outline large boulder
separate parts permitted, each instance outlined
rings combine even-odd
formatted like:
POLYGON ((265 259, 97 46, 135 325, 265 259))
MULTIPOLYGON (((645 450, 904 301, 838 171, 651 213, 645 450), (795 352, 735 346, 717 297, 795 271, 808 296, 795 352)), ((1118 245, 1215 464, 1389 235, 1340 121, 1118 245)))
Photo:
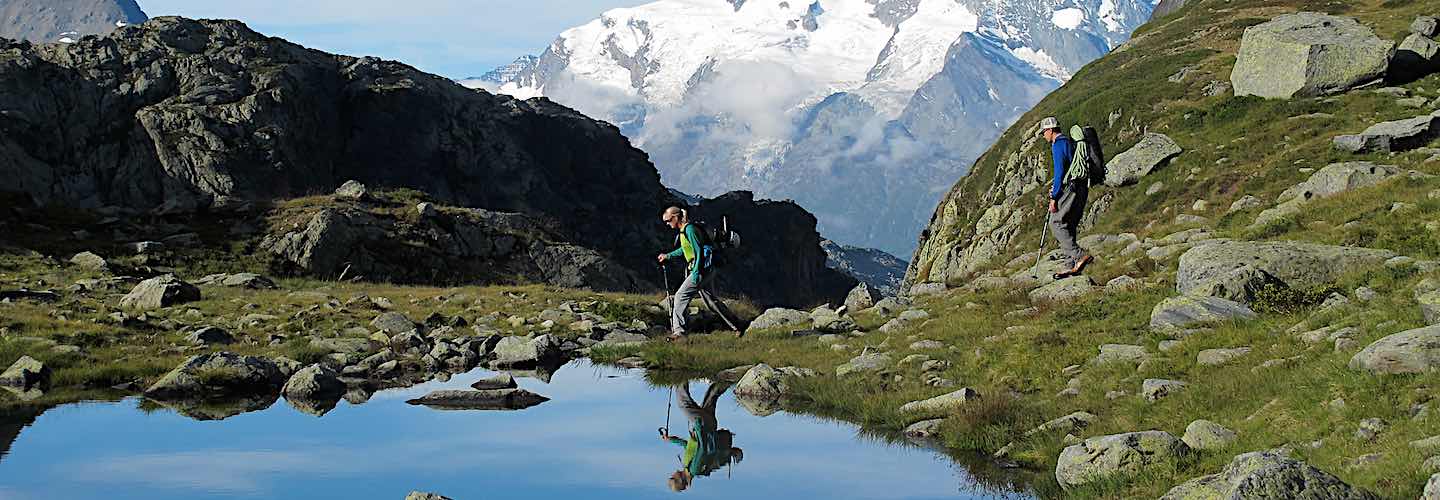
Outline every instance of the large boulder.
POLYGON ((23 392, 35 389, 43 391, 49 389, 52 375, 51 369, 39 361, 27 355, 21 357, 0 374, 0 386, 16 389, 23 392))
POLYGON ((1367 500, 1381 498, 1372 493, 1349 485, 1332 475, 1300 461, 1288 457, 1276 451, 1257 451, 1236 456, 1220 473, 1196 478, 1173 488, 1160 500, 1226 500, 1231 499, 1264 500, 1300 499, 1307 500, 1367 500))
POLYGON ((561 348, 561 342, 553 336, 547 334, 531 339, 520 337, 508 337, 502 338, 493 350, 494 359, 492 363, 497 367, 506 368, 528 368, 553 364, 562 362, 565 356, 561 348))
POLYGON ((218 352, 194 356, 166 374, 144 392, 147 397, 165 400, 198 400, 221 399, 249 395, 276 394, 286 380, 278 366, 269 359, 226 352, 218 352))
POLYGON ((338 379, 339 375, 333 370, 318 363, 304 368, 292 375, 282 388, 282 394, 289 400, 338 400, 346 391, 346 385, 338 379))
POLYGON ((1138 432, 1092 437, 1079 444, 1065 448, 1057 460, 1055 478, 1062 488, 1069 489, 1120 475, 1137 474, 1164 461, 1188 454, 1190 449, 1179 439, 1164 431, 1144 431, 1138 432))
POLYGON ((1332 284, 1343 275, 1359 270, 1374 268, 1397 255, 1390 251, 1355 247, 1335 246, 1285 241, 1277 242, 1249 242, 1231 241, 1196 246, 1181 256, 1176 277, 1177 289, 1183 294, 1201 294, 1234 289, 1234 285, 1220 285, 1217 289, 1217 283, 1233 283, 1229 276, 1232 272, 1247 266, 1264 272, 1287 285, 1296 288, 1312 288, 1332 284))
POLYGON ((1253 319, 1257 314, 1243 304, 1221 298, 1195 295, 1182 295, 1164 300, 1152 309, 1150 327, 1156 329, 1178 329, 1196 325, 1236 320, 1253 319))
POLYGON ((845 302, 845 307, 850 313, 854 313, 868 309, 872 307, 882 299, 880 292, 866 283, 860 282, 847 296, 845 302))
POLYGON ((776 399, 788 395, 792 390, 789 380, 816 376, 818 372, 804 368, 790 367, 774 368, 762 363, 750 368, 735 386, 734 393, 738 399, 776 399))
POLYGON ((381 330, 383 332, 392 335, 408 332, 417 329, 418 325, 403 314, 398 312, 386 312, 379 315, 371 321, 370 325, 381 330))
POLYGON ((747 331, 751 331, 769 329, 785 326, 798 326, 806 324, 812 321, 811 314, 801 311, 791 309, 779 308, 772 308, 767 310, 758 317, 748 326, 747 331))
POLYGON ((785 382, 785 375, 766 364, 762 363, 756 365, 748 370, 736 385, 734 392, 736 396, 743 396, 767 398, 777 397, 787 391, 788 387, 785 382))
POLYGON ((1416 299, 1420 307, 1423 316, 1427 325, 1433 325, 1440 324, 1440 291, 1432 291, 1417 296, 1416 299))
POLYGON ((1251 265, 1242 266, 1224 273, 1215 278, 1204 281, 1197 286, 1186 291, 1190 294, 1216 297, 1244 304, 1252 303, 1268 288, 1288 288, 1285 282, 1275 277, 1264 270, 1251 265))
POLYGON ((106 272, 110 270, 110 265, 106 259, 92 252, 86 251, 75 255, 68 261, 72 264, 83 269, 95 271, 106 272))
POLYGON ((1335 137, 1333 141, 1335 148, 1354 153, 1365 153, 1378 152, 1383 153, 1407 151, 1425 146, 1440 135, 1440 117, 1433 115, 1424 115, 1407 119, 1384 122, 1372 125, 1357 135, 1344 135, 1335 137))
POLYGON ((143 281, 120 300, 120 308, 147 310, 159 309, 179 304, 201 300, 201 293, 199 288, 183 281, 173 275, 164 275, 143 281))
POLYGON ((876 372, 890 367, 892 363, 891 355, 884 353, 870 353, 857 356, 836 368, 836 377, 842 377, 850 374, 859 373, 867 373, 876 372))
POLYGON ((1351 369, 1380 374, 1425 373, 1433 372, 1440 368, 1440 325, 1424 327, 1393 334, 1380 339, 1371 344, 1352 357, 1348 364, 1351 369))
POLYGON ((1134 147, 1111 158, 1107 163, 1104 184, 1110 186, 1121 186, 1133 184, 1172 158, 1182 153, 1183 149, 1167 136, 1156 133, 1147 133, 1134 147))
POLYGON ((1029 293, 1030 300, 1035 303, 1062 302, 1078 298, 1096 290, 1096 285, 1092 278, 1081 275, 1054 281, 1034 290, 1029 293))
POLYGON ((1352 190, 1376 185, 1404 172, 1397 167, 1388 165, 1378 165, 1371 162, 1347 162, 1327 165, 1316 172, 1307 180, 1284 191, 1277 199, 1278 205, 1263 211, 1258 215, 1252 225, 1261 226, 1290 215, 1298 214, 1303 206, 1314 199, 1329 197, 1352 190))
POLYGON ((1285 99, 1321 95, 1340 92, 1378 80, 1385 75, 1394 49, 1394 43, 1376 37, 1371 29, 1350 18, 1309 12, 1281 15, 1271 21, 1247 28, 1244 33, 1231 79, 1235 95, 1285 99))

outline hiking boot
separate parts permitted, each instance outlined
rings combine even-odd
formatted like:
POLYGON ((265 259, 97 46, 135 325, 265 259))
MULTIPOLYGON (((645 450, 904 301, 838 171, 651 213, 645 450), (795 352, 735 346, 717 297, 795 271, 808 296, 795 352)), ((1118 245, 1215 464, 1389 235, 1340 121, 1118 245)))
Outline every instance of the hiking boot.
POLYGON ((1093 256, 1087 254, 1083 256, 1067 274, 1069 276, 1079 275, 1088 264, 1093 261, 1093 256))

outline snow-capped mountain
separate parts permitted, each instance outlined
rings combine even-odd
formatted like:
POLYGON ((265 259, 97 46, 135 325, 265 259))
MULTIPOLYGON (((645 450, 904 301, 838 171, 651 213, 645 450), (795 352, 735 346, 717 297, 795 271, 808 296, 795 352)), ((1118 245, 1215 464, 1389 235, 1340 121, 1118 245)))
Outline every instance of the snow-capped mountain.
POLYGON ((144 22, 149 19, 134 0, 0 0, 0 37, 29 41, 37 43, 72 43, 84 35, 106 34, 119 27, 144 22))
POLYGON ((525 98, 542 95, 613 123, 651 156, 669 187, 708 196, 734 189, 749 189, 766 198, 793 198, 818 216, 823 235, 846 244, 877 247, 896 254, 908 254, 939 196, 1007 125, 1081 66, 1127 40, 1130 32, 1150 17, 1151 0, 661 0, 638 7, 611 10, 592 22, 563 32, 541 56, 519 60, 467 84, 525 98))

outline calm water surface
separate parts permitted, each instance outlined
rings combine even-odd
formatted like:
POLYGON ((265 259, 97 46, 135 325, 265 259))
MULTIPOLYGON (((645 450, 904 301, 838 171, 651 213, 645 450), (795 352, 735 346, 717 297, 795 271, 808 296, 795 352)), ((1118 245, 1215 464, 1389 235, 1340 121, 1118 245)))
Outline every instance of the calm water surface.
MULTIPOLYGON (((341 404, 322 418, 303 413, 280 401, 267 409, 216 421, 196 421, 169 410, 141 411, 139 399, 68 405, 48 410, 23 429, 0 460, 0 499, 402 498, 411 490, 433 491, 461 500, 527 498, 617 499, 678 498, 666 481, 680 467, 680 447, 660 440, 656 429, 664 425, 670 389, 647 384, 641 371, 599 367, 578 360, 560 369, 550 382, 521 378, 520 386, 553 399, 545 404, 517 412, 441 411, 404 404, 405 400, 439 389, 462 389, 493 372, 482 370, 411 388, 378 392, 366 405, 341 404)), ((783 412, 759 418, 740 407, 728 392, 719 400, 716 415, 720 427, 734 432, 734 446, 743 449, 743 461, 695 479, 683 498, 890 499, 993 498, 995 493, 978 491, 967 471, 943 455, 917 447, 893 445, 858 436, 854 426, 783 412)), ((674 435, 687 428, 678 406, 670 415, 674 435)), ((690 393, 701 401, 709 382, 691 382, 690 393)))

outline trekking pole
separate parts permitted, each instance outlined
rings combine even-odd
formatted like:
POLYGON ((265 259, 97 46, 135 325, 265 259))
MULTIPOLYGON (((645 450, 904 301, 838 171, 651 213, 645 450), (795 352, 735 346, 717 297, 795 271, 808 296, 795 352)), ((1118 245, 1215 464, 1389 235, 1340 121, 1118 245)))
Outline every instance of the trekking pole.
POLYGON ((1037 252, 1036 262, 1032 269, 1032 274, 1038 273, 1038 266, 1043 255, 1043 251, 1045 244, 1046 233, 1048 229, 1048 220, 1042 226, 1042 233, 1040 241, 1040 246, 1037 252))

